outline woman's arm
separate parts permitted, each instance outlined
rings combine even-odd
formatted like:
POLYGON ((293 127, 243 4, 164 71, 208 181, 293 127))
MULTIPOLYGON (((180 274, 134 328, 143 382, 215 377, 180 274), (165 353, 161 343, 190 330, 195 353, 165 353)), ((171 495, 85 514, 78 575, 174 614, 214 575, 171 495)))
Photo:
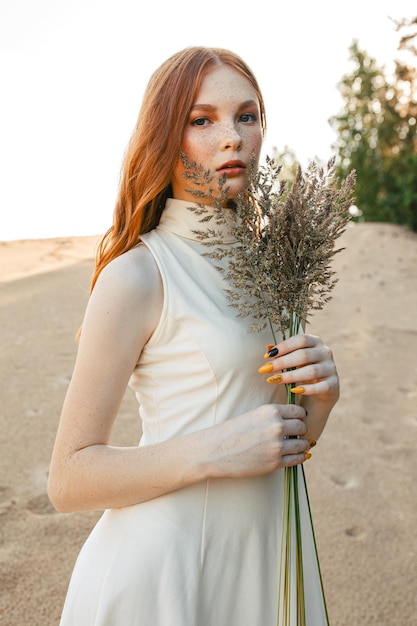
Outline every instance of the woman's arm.
POLYGON ((49 497, 56 508, 63 512, 122 507, 148 500, 211 477, 231 476, 236 477, 266 473, 280 467, 304 462, 308 443, 305 439, 287 439, 292 435, 303 436, 306 431, 303 408, 294 406, 266 405, 208 429, 164 442, 147 446, 117 447, 109 445, 111 431, 130 376, 136 365, 142 350, 158 323, 163 301, 163 293, 159 272, 151 254, 145 246, 139 246, 112 262, 103 270, 91 296, 86 312, 72 379, 65 399, 52 457, 48 487, 49 497))

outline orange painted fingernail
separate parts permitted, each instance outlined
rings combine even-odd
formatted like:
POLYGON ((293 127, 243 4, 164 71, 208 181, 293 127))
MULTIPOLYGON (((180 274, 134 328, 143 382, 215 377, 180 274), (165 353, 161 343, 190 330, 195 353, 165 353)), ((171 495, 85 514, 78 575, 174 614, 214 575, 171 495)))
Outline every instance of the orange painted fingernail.
POLYGON ((269 352, 274 346, 274 344, 268 344, 266 347, 266 351, 269 352))
POLYGON ((316 440, 309 440, 309 442, 310 448, 316 446, 317 442, 316 440))
POLYGON ((305 392, 305 388, 300 386, 301 387, 295 387, 291 389, 291 393, 297 394, 301 394, 305 392))
POLYGON ((262 374, 263 373, 269 373, 273 371, 273 366, 272 362, 270 362, 265 364, 258 369, 258 372, 262 374))
POLYGON ((281 383, 283 380, 283 375, 281 374, 276 374, 266 379, 266 382, 271 383, 281 383))
POLYGON ((311 458, 313 456, 310 453, 306 452, 304 454, 305 460, 307 460, 311 458))

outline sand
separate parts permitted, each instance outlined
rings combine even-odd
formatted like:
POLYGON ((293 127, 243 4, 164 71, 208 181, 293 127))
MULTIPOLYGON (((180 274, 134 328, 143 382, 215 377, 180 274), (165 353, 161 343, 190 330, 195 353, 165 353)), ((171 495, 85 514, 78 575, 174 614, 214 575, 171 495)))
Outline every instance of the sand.
MULTIPOLYGON (((389 224, 351 224, 340 242, 347 248, 336 257, 334 265, 339 277, 331 302, 311 319, 309 331, 320 335, 333 348, 342 382, 342 396, 310 461, 305 466, 331 626, 409 626, 417 624, 417 234, 389 224)), ((81 322, 87 299, 97 237, 0 242, 1 413, 0 421, 0 626, 57 626, 73 564, 83 542, 101 512, 66 514, 55 513, 46 496, 48 466, 61 408, 77 352, 74 335, 81 322)), ((127 391, 115 429, 113 442, 124 446, 137 440, 140 432, 134 395, 127 391)))

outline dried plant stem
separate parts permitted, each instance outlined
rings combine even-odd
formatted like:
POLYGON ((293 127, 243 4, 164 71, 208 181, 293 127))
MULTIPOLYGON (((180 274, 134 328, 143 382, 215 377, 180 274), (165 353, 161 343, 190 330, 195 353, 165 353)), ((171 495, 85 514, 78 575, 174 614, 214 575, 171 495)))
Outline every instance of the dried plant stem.
MULTIPOLYGON (((307 626, 304 587, 304 573, 301 516, 299 493, 299 480, 301 476, 305 491, 308 511, 323 600, 327 626, 329 622, 314 530, 311 509, 307 489, 305 474, 303 465, 292 466, 284 469, 284 483, 282 511, 280 558, 280 568, 278 580, 278 599, 277 626, 292 626, 291 597, 294 587, 293 580, 295 566, 296 614, 296 626, 307 626), (295 564, 293 561, 295 550, 295 564)), ((302 321, 299 316, 293 313, 290 317, 289 337, 302 331, 302 321)), ((295 403, 295 398, 291 390, 295 383, 286 385, 287 395, 287 401, 290 405, 295 403)))

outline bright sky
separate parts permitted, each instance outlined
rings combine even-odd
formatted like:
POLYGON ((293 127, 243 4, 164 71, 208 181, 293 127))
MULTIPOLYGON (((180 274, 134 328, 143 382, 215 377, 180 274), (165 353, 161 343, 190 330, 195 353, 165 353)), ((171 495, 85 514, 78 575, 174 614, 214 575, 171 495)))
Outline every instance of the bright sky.
POLYGON ((340 112, 342 104, 336 84, 350 68, 348 49, 354 39, 381 64, 390 62, 396 55, 398 36, 390 19, 411 18, 417 14, 415 0, 352 0, 343 3, 332 0, 271 0, 209 1, 173 0, 0 0, 0 81, 2 93, 0 100, 0 240, 101 234, 110 226, 122 158, 139 110, 145 85, 154 69, 174 52, 191 45, 228 47, 242 56, 254 70, 263 91, 267 108, 268 130, 264 153, 289 146, 303 164, 315 156, 325 161, 332 155, 331 145, 335 138, 327 119, 340 112))

